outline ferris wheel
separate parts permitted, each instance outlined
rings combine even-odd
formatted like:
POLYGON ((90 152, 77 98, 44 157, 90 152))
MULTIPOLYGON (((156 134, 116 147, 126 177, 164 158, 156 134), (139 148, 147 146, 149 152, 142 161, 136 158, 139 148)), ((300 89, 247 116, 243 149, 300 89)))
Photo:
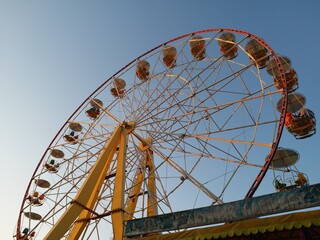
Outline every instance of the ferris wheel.
POLYGON ((62 127, 47 148, 33 174, 22 202, 14 239, 103 239, 107 238, 122 239, 126 221, 137 218, 153 216, 192 208, 224 203, 247 197, 251 198, 258 188, 275 154, 282 133, 286 113, 288 92, 297 89, 297 80, 294 73, 266 42, 251 33, 232 29, 210 29, 187 34, 168 41, 154 48, 132 61, 107 80, 80 105, 62 127))

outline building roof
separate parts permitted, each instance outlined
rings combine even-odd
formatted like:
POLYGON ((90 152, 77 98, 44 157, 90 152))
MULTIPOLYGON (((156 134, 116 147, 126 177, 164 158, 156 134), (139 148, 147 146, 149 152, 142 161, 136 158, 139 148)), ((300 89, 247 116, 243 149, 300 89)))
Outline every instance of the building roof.
POLYGON ((166 234, 147 236, 138 239, 142 240, 198 240, 221 239, 258 239, 281 239, 288 239, 292 240, 297 239, 320 239, 320 210, 314 210, 305 212, 291 213, 279 216, 252 219, 228 223, 222 225, 184 231, 184 232, 166 234))

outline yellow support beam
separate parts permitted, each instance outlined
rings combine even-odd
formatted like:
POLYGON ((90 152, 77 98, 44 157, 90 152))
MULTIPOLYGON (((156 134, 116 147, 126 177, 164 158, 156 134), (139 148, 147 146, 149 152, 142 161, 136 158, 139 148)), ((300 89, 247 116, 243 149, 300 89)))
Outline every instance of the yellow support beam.
POLYGON ((125 220, 132 220, 135 209, 138 201, 139 195, 143 181, 143 174, 141 169, 138 169, 136 173, 135 180, 133 184, 129 194, 129 198, 125 211, 125 220))
MULTIPOLYGON (((124 127, 120 126, 115 129, 115 130, 106 145, 102 150, 100 155, 91 170, 85 181, 78 192, 75 198, 71 203, 67 209, 57 222, 48 233, 44 239, 47 240, 54 240, 61 239, 70 228, 74 222, 80 215, 85 218, 89 212, 85 209, 92 209, 92 207, 96 201, 97 194, 100 192, 101 185, 103 180, 106 175, 116 149, 119 144, 120 137, 121 135, 121 142, 123 137, 121 133, 124 127)), ((83 230, 84 226, 76 226, 73 234, 77 234, 73 236, 81 235, 81 231, 83 230)), ((71 239, 76 239, 74 238, 68 238, 71 239)))
POLYGON ((151 149, 147 149, 146 151, 147 155, 147 159, 146 166, 147 164, 149 170, 148 181, 148 201, 147 216, 149 217, 158 215, 158 207, 156 189, 155 169, 154 163, 153 156, 154 158, 153 152, 151 149))
MULTIPOLYGON (((94 209, 96 203, 102 186, 105 179, 106 173, 107 173, 113 158, 116 149, 114 147, 113 152, 109 153, 108 159, 95 186, 89 199, 87 203, 86 208, 90 209, 94 209)), ((82 233, 89 221, 89 218, 92 213, 86 209, 84 209, 79 216, 72 229, 69 236, 68 235, 68 239, 78 239, 82 233)))
POLYGON ((117 164, 115 180, 112 204, 111 216, 114 236, 113 240, 122 240, 124 233, 124 200, 125 178, 125 170, 126 156, 127 134, 127 129, 122 127, 122 133, 120 136, 120 142, 118 158, 118 162, 117 164))

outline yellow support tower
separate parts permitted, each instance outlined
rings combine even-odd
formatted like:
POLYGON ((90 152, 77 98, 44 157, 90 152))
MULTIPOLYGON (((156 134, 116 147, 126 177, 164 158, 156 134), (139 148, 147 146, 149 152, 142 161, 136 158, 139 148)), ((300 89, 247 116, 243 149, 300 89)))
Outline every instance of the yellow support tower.
POLYGON ((129 200, 127 204, 127 206, 125 210, 125 220, 132 220, 134 211, 136 208, 137 203, 141 188, 143 181, 143 174, 142 169, 138 169, 136 173, 135 180, 130 191, 129 196, 129 200))
POLYGON ((153 216, 158 215, 158 207, 156 199, 156 189, 155 168, 153 158, 153 152, 150 147, 152 143, 152 139, 148 138, 144 140, 140 139, 142 142, 139 148, 145 153, 145 157, 142 160, 141 168, 136 171, 135 179, 131 188, 129 195, 129 200, 126 207, 125 212, 125 220, 132 220, 134 211, 135 211, 139 196, 144 195, 146 192, 141 192, 142 188, 142 184, 146 174, 147 174, 147 181, 148 179, 147 186, 148 199, 147 216, 149 217, 153 216))
POLYGON ((107 215, 111 215, 114 236, 114 240, 122 240, 124 235, 124 225, 126 220, 131 220, 135 211, 137 203, 145 176, 147 171, 148 204, 147 213, 148 216, 153 216, 158 214, 158 210, 156 198, 155 168, 153 161, 153 152, 150 148, 151 140, 149 139, 144 140, 140 138, 142 148, 140 149, 145 152, 145 156, 142 162, 143 169, 137 169, 136 178, 129 194, 129 200, 125 207, 125 187, 126 175, 125 177, 127 143, 128 135, 134 130, 134 123, 123 123, 117 127, 107 143, 101 152, 97 160, 77 194, 64 213, 46 236, 44 240, 54 240, 61 239, 70 230, 67 239, 79 239, 88 223, 93 219, 92 215, 103 217, 104 214, 98 215, 94 210, 97 203, 99 194, 110 168, 111 163, 115 160, 115 154, 118 148, 117 164, 116 169, 111 210, 107 215))
MULTIPOLYGON (((47 240, 54 240, 61 239, 79 216, 83 218, 87 218, 90 213, 88 210, 92 209, 97 199, 98 193, 100 190, 114 154, 119 143, 120 135, 124 127, 120 126, 116 128, 116 129, 104 148, 103 148, 99 157, 81 188, 77 194, 75 198, 61 217, 48 233, 44 239, 47 240)), ((68 239, 77 239, 80 235, 86 224, 85 220, 80 218, 77 222, 71 232, 73 236, 68 239)))
POLYGON ((153 216, 158 215, 157 195, 156 194, 156 186, 155 169, 153 157, 153 152, 151 149, 147 149, 146 152, 147 152, 146 165, 148 168, 148 201, 147 216, 149 217, 153 216))

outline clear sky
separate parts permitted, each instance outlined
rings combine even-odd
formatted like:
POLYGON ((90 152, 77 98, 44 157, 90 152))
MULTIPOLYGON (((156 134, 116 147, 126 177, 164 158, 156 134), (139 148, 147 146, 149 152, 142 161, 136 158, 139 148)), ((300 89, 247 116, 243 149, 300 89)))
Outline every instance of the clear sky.
MULTIPOLYGON (((2 169, 0 177, 2 215, 0 219, 0 239, 10 239, 13 233, 22 199, 28 183, 43 153, 61 126, 88 95, 92 93, 100 84, 133 59, 157 45, 180 35, 204 29, 224 27, 245 30, 263 38, 277 52, 289 57, 299 76, 300 88, 296 91, 306 96, 308 108, 312 109, 320 121, 319 96, 320 80, 318 75, 320 50, 319 41, 320 37, 319 16, 320 2, 316 0, 302 1, 298 0, 266 1, 244 0, 223 1, 213 0, 209 1, 173 0, 152 1, 142 0, 129 1, 119 0, 99 0, 91 1, 77 0, 35 1, 0 0, 0 76, 1 132, 0 141, 1 145, 0 158, 2 169)), ((319 183, 320 155, 320 134, 304 140, 296 140, 284 130, 280 145, 297 150, 300 154, 299 168, 308 175, 311 183, 319 183)))

